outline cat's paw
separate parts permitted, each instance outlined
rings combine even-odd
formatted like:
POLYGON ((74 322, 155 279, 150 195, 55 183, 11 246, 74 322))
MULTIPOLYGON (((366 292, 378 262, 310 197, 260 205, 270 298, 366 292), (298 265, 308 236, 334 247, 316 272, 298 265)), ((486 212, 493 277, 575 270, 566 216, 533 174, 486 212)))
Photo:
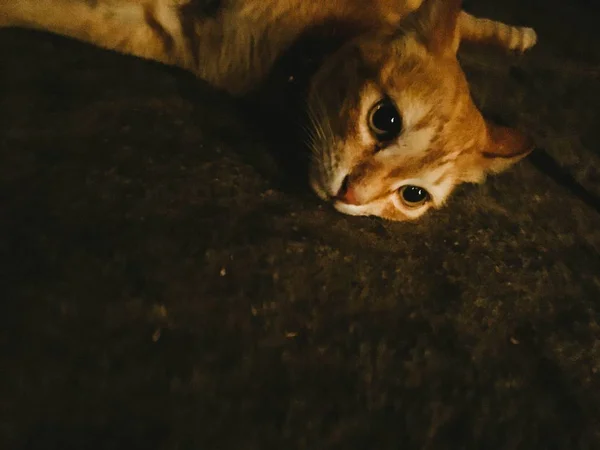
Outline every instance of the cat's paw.
POLYGON ((530 49, 536 44, 538 39, 537 34, 533 28, 527 27, 514 27, 517 33, 512 34, 508 44, 509 49, 520 52, 524 52, 530 49))
POLYGON ((375 0, 374 2, 378 10, 381 17, 385 23, 394 26, 396 25, 410 14, 420 8, 424 0, 375 0))
POLYGON ((416 10, 420 7, 423 2, 423 0, 405 0, 405 7, 407 11, 411 12, 416 10))

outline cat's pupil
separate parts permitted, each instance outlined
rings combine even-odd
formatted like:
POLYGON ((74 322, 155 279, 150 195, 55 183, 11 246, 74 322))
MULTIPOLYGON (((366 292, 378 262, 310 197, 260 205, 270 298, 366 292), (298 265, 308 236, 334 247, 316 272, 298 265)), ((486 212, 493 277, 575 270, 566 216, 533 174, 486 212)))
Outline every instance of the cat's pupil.
POLYGON ((371 114, 370 123, 370 127, 372 131, 379 140, 390 140, 396 137, 401 132, 402 126, 402 120, 396 108, 390 100, 383 100, 375 106, 371 114))
POLYGON ((423 202, 428 199, 428 192, 422 188, 417 186, 413 186, 409 185, 402 188, 402 196, 405 202, 412 204, 418 204, 423 202))

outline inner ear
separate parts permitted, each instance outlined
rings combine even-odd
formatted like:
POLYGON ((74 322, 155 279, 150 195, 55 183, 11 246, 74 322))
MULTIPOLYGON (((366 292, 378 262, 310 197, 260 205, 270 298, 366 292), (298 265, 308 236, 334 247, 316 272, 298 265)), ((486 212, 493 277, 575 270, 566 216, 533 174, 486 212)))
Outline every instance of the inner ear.
POLYGON ((513 128, 497 125, 490 122, 486 122, 487 136, 487 142, 481 154, 486 162, 487 171, 492 172, 499 172, 507 168, 531 152, 534 148, 534 142, 529 136, 513 128))
POLYGON ((459 45, 460 37, 458 30, 458 20, 461 10, 462 0, 425 0, 419 10, 415 13, 416 27, 429 50, 433 53, 442 56, 455 55, 459 45))
POLYGON ((533 150, 534 144, 532 139, 527 135, 513 128, 497 125, 486 121, 488 136, 488 142, 486 147, 482 153, 485 158, 513 158, 522 156, 533 150))

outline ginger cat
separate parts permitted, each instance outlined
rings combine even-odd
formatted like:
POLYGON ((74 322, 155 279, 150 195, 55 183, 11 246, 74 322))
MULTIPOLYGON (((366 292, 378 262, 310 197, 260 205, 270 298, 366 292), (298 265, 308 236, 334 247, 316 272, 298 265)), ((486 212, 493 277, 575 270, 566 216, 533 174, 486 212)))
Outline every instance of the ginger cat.
POLYGON ((397 221, 415 219, 431 208, 442 205, 456 186, 463 182, 481 182, 487 174, 504 170, 530 152, 534 146, 527 137, 515 130, 494 125, 486 121, 474 105, 456 55, 461 40, 496 44, 510 50, 524 51, 536 43, 536 33, 530 28, 514 27, 490 20, 476 18, 461 10, 461 0, 56 0, 0 0, 0 25, 40 29, 85 41, 98 46, 180 67, 235 95, 245 94, 263 80, 277 58, 308 28, 329 23, 342 24, 352 31, 350 38, 324 62, 311 81, 308 96, 310 146, 313 151, 309 182, 316 193, 342 213, 354 215, 371 215, 397 221))

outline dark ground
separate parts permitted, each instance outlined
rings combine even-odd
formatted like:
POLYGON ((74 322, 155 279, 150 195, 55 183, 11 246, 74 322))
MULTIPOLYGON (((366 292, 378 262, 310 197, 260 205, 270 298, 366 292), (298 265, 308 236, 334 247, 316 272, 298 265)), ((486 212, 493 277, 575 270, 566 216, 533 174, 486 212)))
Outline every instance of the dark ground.
MULTIPOLYGON (((179 72, 49 35, 15 30, 0 31, 0 266, 1 449, 600 449, 600 121, 600 41, 592 2, 492 2, 474 1, 473 11, 538 28, 540 45, 524 58, 472 50, 463 55, 476 97, 487 113, 530 130, 551 160, 539 153, 484 185, 462 187, 447 208, 413 224, 343 216, 322 204, 292 174, 278 170, 278 158, 295 144, 266 136, 236 103, 179 72)), ((268 133, 282 130, 279 123, 265 119, 268 133)))

